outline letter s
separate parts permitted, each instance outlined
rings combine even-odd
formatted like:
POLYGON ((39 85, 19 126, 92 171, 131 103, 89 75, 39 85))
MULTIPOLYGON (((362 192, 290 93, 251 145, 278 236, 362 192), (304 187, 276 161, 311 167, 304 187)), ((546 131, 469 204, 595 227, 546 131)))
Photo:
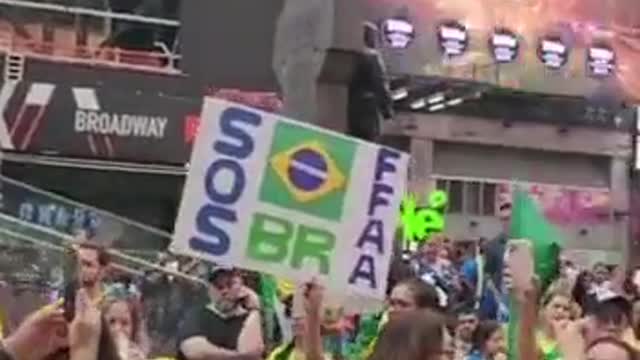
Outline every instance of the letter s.
POLYGON ((262 119, 259 114, 238 108, 234 107, 230 107, 223 112, 220 117, 220 126, 223 134, 235 141, 221 140, 215 141, 214 148, 219 153, 238 159, 245 159, 254 151, 254 143, 252 137, 239 125, 244 124, 248 124, 256 127, 260 126, 262 119))
POLYGON ((216 219, 222 220, 227 222, 234 223, 237 221, 236 213, 232 210, 216 206, 212 204, 207 204, 200 209, 196 218, 196 227, 199 232, 211 239, 207 239, 197 236, 192 237, 189 241, 190 247, 194 250, 204 252, 214 256, 221 256, 227 253, 230 247, 230 239, 228 234, 216 223, 216 219))

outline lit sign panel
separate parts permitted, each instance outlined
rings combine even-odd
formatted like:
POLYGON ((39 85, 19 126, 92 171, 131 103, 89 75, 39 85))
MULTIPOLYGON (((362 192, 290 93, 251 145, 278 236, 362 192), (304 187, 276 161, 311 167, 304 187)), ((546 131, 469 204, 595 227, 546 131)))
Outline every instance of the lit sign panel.
POLYGON ((595 45, 595 44, 587 49, 587 70, 590 76, 595 77, 604 77, 609 76, 614 72, 615 68, 616 58, 613 49, 606 45, 602 44, 595 45))
POLYGON ((448 21, 439 25, 437 33, 438 41, 441 52, 447 57, 454 57, 462 55, 467 50, 469 43, 469 36, 466 28, 462 23, 455 21, 448 21))
POLYGON ((409 19, 415 30, 415 36, 406 49, 399 51, 385 44, 381 52, 389 73, 395 76, 424 76, 438 78, 448 78, 509 88, 519 91, 572 97, 599 98, 604 94, 614 102, 640 104, 640 73, 637 69, 640 62, 640 0, 589 1, 585 0, 514 0, 492 1, 452 0, 363 0, 363 21, 375 22, 380 25, 380 41, 384 42, 382 22, 390 18, 409 19), (591 63, 587 59, 591 48, 600 48, 601 43, 614 50, 614 65, 606 63, 607 53, 597 50, 593 52, 591 63))
POLYGON ((558 69, 562 67, 567 63, 569 55, 569 47, 562 42, 560 38, 554 37, 548 37, 540 40, 537 51, 539 59, 542 61, 545 66, 551 69, 558 69))
POLYGON ((490 49, 493 55, 494 59, 497 63, 508 63, 512 62, 517 58, 519 50, 519 43, 518 38, 515 33, 507 29, 496 29, 490 39, 490 49))
POLYGON ((413 24, 406 19, 394 18, 386 20, 382 24, 382 32, 385 40, 389 47, 399 49, 404 49, 408 47, 415 37, 415 29, 413 24))

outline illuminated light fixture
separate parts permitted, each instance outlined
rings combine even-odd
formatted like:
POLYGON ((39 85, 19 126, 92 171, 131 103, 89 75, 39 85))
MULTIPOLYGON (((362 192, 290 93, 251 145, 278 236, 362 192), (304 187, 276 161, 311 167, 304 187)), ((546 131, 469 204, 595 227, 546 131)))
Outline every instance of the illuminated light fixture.
POLYGON ((441 51, 446 57, 454 57, 462 55, 467 50, 469 43, 469 36, 466 27, 461 23, 457 21, 448 21, 439 25, 437 31, 438 44, 441 51))
POLYGON ((438 103, 439 103, 445 100, 445 96, 444 93, 440 92, 430 96, 428 99, 428 104, 431 105, 438 103))
POLYGON ((386 43, 392 48, 397 49, 404 49, 409 46, 415 37, 415 27, 408 19, 399 17, 397 18, 391 18, 382 22, 382 33, 386 43))
POLYGON ((563 43, 559 37, 547 37, 541 39, 538 45, 537 52, 539 58, 545 66, 551 69, 558 69, 562 67, 567 63, 569 55, 569 47, 563 43))
POLYGON ((610 47, 604 44, 594 44, 587 49, 587 70, 590 76, 595 77, 606 77, 612 75, 615 70, 616 64, 616 58, 614 50, 610 47))
POLYGON ((410 108, 414 110, 417 110, 426 107, 427 104, 425 99, 423 98, 421 98, 414 101, 410 104, 410 108))
POLYGON ((446 102, 446 105, 449 106, 456 106, 462 104, 464 101, 464 99, 460 97, 461 98, 458 98, 452 99, 446 102))
POLYGON ((428 111, 433 112, 442 110, 446 108, 446 105, 443 103, 439 104, 437 104, 429 107, 428 110, 428 111))
POLYGON ((403 87, 392 91, 392 92, 391 96, 393 101, 399 101, 404 99, 408 97, 409 94, 407 89, 403 87))
POLYGON ((519 40, 515 33, 508 29, 500 28, 494 31, 489 41, 489 46, 494 58, 497 63, 508 63, 512 62, 517 58, 519 51, 519 40))

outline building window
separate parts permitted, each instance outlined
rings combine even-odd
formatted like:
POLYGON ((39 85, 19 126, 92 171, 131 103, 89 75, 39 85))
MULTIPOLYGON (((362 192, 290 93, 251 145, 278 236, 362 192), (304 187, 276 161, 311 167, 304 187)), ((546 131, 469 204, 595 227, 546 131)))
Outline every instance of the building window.
POLYGON ((448 192, 449 198, 448 213, 483 216, 494 216, 496 207, 496 184, 487 182, 437 178, 436 183, 437 189, 448 192))
POLYGON ((497 189, 496 184, 484 183, 482 187, 482 215, 495 215, 496 211, 497 189))
POLYGON ((449 203, 448 212, 455 213, 462 213, 463 207, 463 195, 464 189, 463 182, 459 181, 450 181, 448 185, 449 203))
POLYGON ((463 197, 464 209, 464 213, 473 214, 481 214, 480 203, 481 205, 481 184, 477 182, 463 182, 464 191, 463 197))

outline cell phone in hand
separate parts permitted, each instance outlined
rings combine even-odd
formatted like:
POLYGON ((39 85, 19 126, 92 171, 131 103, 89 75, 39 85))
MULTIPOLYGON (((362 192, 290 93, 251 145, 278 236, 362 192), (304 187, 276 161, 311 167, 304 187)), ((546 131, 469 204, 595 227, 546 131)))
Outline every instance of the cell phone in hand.
POLYGON ((65 319, 69 322, 71 322, 75 316, 75 299, 79 284, 77 278, 78 261, 76 251, 71 246, 65 250, 63 262, 63 277, 64 281, 63 290, 64 302, 63 306, 65 319))
POLYGON ((533 251, 528 240, 510 240, 508 244, 508 248, 505 261, 512 283, 514 290, 527 290, 532 286, 532 282, 534 278, 534 262, 533 251))

